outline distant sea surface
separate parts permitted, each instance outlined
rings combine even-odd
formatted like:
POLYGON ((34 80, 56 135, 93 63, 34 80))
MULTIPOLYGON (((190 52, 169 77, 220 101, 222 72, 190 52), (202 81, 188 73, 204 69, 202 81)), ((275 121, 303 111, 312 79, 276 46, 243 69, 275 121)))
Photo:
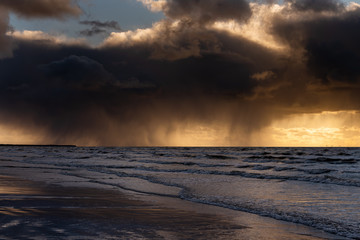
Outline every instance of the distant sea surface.
POLYGON ((246 212, 294 223, 298 223, 341 236, 360 240, 360 148, 140 148, 68 147, 2 146, 0 150, 0 159, 1 173, 23 174, 23 169, 27 169, 26 179, 52 181, 51 183, 66 183, 66 179, 76 179, 89 185, 112 187, 134 192, 174 198, 246 212))

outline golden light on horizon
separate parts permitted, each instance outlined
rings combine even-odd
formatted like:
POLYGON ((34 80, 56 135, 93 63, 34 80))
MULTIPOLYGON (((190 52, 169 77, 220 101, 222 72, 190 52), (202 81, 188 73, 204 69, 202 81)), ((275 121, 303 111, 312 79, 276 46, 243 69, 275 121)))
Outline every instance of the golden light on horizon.
POLYGON ((41 141, 41 137, 33 131, 28 131, 19 128, 6 125, 1 125, 0 123, 0 144, 39 144, 41 141))
POLYGON ((249 134, 242 134, 239 131, 235 132, 226 124, 208 124, 204 123, 190 124, 179 126, 177 131, 173 132, 169 142, 176 146, 267 146, 290 147, 358 147, 360 142, 360 113, 355 111, 326 111, 318 113, 314 113, 294 114, 275 121, 269 126, 263 129, 260 129, 249 134))
POLYGON ((228 139, 228 131, 227 127, 219 124, 213 124, 197 123, 195 124, 187 124, 186 126, 182 125, 178 126, 177 130, 172 133, 169 140, 170 145, 177 146, 194 146, 199 147, 222 146, 229 146, 228 139))
MULTIPOLYGON (((242 126, 237 129, 231 128, 229 122, 225 120, 215 122, 190 122, 173 124, 173 128, 168 128, 163 126, 158 128, 155 135, 142 144, 140 140, 139 146, 169 146, 200 147, 225 146, 234 146, 305 147, 358 147, 360 142, 360 113, 355 111, 334 111, 331 112, 294 114, 272 122, 271 126, 249 132, 241 130, 242 126)), ((53 144, 54 142, 58 144, 75 144, 79 146, 87 146, 104 145, 100 142, 89 141, 89 139, 82 135, 79 139, 71 138, 65 139, 66 143, 56 140, 53 142, 47 142, 52 140, 46 137, 46 132, 39 130, 28 130, 5 125, 0 125, 0 143, 5 144, 53 144)), ((123 145, 119 142, 119 146, 123 145)))
POLYGON ((319 113, 301 114, 296 114, 275 122, 267 130, 267 134, 271 135, 273 143, 267 145, 280 146, 293 146, 316 147, 321 147, 325 146, 332 147, 358 147, 360 144, 360 125, 358 120, 360 117, 360 113, 353 111, 327 111, 319 113))

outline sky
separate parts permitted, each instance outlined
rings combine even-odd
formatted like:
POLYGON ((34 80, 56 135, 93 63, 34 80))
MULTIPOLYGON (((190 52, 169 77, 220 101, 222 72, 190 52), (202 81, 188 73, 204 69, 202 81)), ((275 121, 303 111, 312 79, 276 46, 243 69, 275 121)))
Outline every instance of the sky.
POLYGON ((360 3, 356 1, 324 0, 196 0, 1 0, 0 5, 0 144, 73 144, 81 146, 360 146, 360 3))
POLYGON ((10 24, 19 31, 30 30, 34 31, 39 30, 56 35, 61 34, 76 38, 77 37, 85 37, 93 44, 99 44, 109 33, 109 31, 89 36, 82 34, 82 32, 92 28, 91 26, 80 23, 86 21, 94 21, 107 22, 116 21, 122 31, 134 30, 138 28, 147 28, 152 26, 152 24, 162 19, 164 15, 160 12, 150 12, 142 3, 135 0, 88 0, 84 1, 76 1, 83 14, 77 16, 60 19, 53 19, 49 18, 44 21, 44 19, 32 18, 23 18, 14 13, 10 13, 10 24))

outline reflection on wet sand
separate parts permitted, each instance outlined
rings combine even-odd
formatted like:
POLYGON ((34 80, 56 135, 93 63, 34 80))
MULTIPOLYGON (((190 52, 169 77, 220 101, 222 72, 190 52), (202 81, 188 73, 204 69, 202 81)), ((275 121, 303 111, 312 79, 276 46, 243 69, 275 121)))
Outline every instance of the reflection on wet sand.
POLYGON ((69 238, 83 237, 92 238, 108 238, 117 237, 125 239, 150 238, 161 239, 165 238, 178 239, 192 238, 197 239, 217 239, 235 238, 236 232, 245 227, 233 223, 215 215, 198 213, 190 211, 173 209, 156 206, 137 200, 133 200, 118 192, 107 190, 63 187, 31 182, 8 177, 0 177, 0 238, 32 238, 38 236, 44 237, 69 238))

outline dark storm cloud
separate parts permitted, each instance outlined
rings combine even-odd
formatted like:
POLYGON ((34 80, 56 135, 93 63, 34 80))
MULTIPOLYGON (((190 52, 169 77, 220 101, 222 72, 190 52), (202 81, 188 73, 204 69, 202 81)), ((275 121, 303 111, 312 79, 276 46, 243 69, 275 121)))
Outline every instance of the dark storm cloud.
POLYGON ((6 34, 9 29, 8 20, 9 16, 8 15, 10 11, 22 17, 31 18, 57 18, 61 19, 65 17, 72 16, 77 16, 81 14, 81 9, 77 6, 73 0, 1 0, 0 3, 0 59, 4 57, 8 57, 12 55, 12 45, 9 37, 6 36, 6 34))
POLYGON ((9 29, 9 19, 8 14, 6 10, 0 8, 0 59, 4 57, 11 56, 11 43, 10 38, 6 36, 6 33, 9 29))
POLYGON ((289 22, 280 21, 276 24, 275 31, 280 37, 291 45, 305 51, 304 59, 308 69, 311 74, 320 79, 325 83, 336 81, 354 83, 360 81, 360 31, 360 9, 348 12, 339 15, 329 16, 321 16, 317 18, 309 20, 301 20, 289 22))
POLYGON ((164 12, 168 17, 177 19, 182 18, 189 18, 195 21, 203 23, 212 22, 218 20, 225 20, 229 19, 244 20, 248 19, 251 15, 251 10, 248 2, 244 0, 195 0, 197 1, 189 0, 169 0, 166 5, 164 12))
POLYGON ((316 12, 329 11, 335 12, 340 11, 345 9, 344 4, 338 0, 286 0, 286 2, 288 2, 292 4, 293 9, 297 10, 298 11, 307 11, 311 10, 316 12))
POLYGON ((45 75, 49 80, 59 85, 59 87, 63 87, 75 90, 96 89, 111 83, 112 77, 110 73, 108 73, 100 63, 87 57, 83 56, 78 56, 72 55, 70 56, 58 61, 54 61, 48 64, 40 65, 39 68, 45 75))
POLYGON ((71 0, 0 0, 0 7, 3 7, 21 16, 26 17, 36 17, 41 18, 48 17, 61 18, 65 16, 76 16, 81 13, 81 9, 71 0))
MULTIPOLYGON (((186 126, 194 123, 207 124, 219 123, 228 126, 228 142, 237 145, 249 144, 248 137, 255 131, 269 125, 273 120, 289 114, 337 110, 360 110, 359 88, 360 40, 359 30, 360 10, 342 11, 324 14, 316 10, 303 12, 291 7, 279 12, 275 18, 266 18, 272 28, 268 30, 277 41, 286 45, 286 51, 272 48, 264 43, 257 43, 238 33, 215 29, 201 23, 234 18, 242 20, 252 12, 239 1, 169 1, 165 12, 170 18, 155 24, 153 28, 112 34, 101 47, 95 48, 80 45, 58 44, 53 40, 37 41, 13 39, 18 47, 14 50, 14 57, 0 60, 0 122, 24 128, 41 129, 44 133, 43 143, 118 145, 167 145, 172 133, 178 131, 179 124, 186 126), (300 18, 305 13, 308 18, 300 18)), ((261 5, 270 9, 272 5, 261 5)))
POLYGON ((263 110, 248 112, 245 117, 238 109, 249 108, 243 100, 252 95, 257 83, 251 80, 251 76, 265 68, 275 69, 279 65, 273 59, 277 57, 274 53, 245 39, 235 39, 229 35, 215 35, 226 47, 223 52, 211 52, 205 48, 201 58, 190 57, 174 61, 155 60, 151 58, 153 46, 142 44, 132 47, 105 47, 99 50, 78 46, 58 46, 52 43, 21 41, 17 42, 18 47, 14 53, 17 57, 3 60, 0 64, 0 84, 1 88, 0 103, 3 119, 10 123, 25 127, 44 128, 48 135, 47 142, 50 138, 57 143, 68 143, 82 138, 83 143, 90 139, 105 145, 131 145, 166 144, 166 139, 157 137, 158 128, 165 128, 169 133, 176 129, 176 122, 210 122, 221 117, 223 112, 230 113, 228 123, 236 125, 246 122, 249 131, 268 121, 263 110), (253 121, 261 116, 260 120, 253 121))

